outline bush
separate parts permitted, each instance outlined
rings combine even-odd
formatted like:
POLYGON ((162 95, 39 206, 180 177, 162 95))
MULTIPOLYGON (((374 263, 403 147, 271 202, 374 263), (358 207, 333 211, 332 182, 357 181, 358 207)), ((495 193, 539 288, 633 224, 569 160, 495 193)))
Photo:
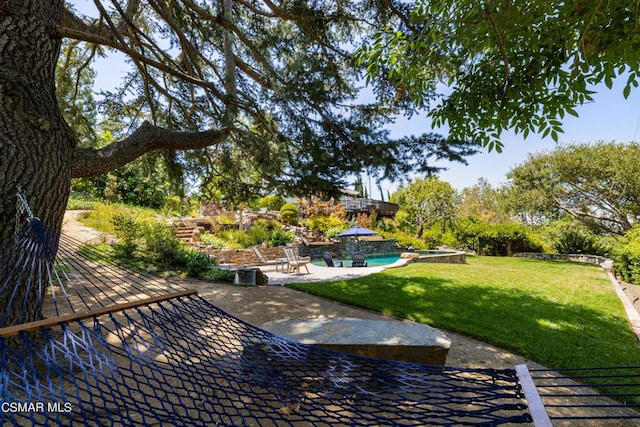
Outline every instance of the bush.
POLYGON ((541 252, 543 247, 530 236, 529 231, 524 225, 518 224, 490 224, 480 237, 480 241, 481 253, 486 255, 501 256, 510 256, 518 252, 541 252))
POLYGON ((234 277, 234 272, 230 270, 225 269, 221 269, 217 267, 214 267, 201 278, 211 281, 232 281, 234 277))
POLYGON ((622 242, 616 246, 613 252, 614 268, 617 276, 624 281, 638 285, 640 285, 640 226, 636 225, 633 229, 628 232, 622 242))
POLYGON ((220 249, 224 247, 229 247, 228 242, 223 237, 224 232, 219 232, 215 234, 207 232, 200 235, 201 240, 205 245, 214 247, 220 249))
POLYGON ((117 257, 124 258, 132 258, 138 246, 138 240, 141 236, 140 231, 140 225, 131 216, 123 214, 117 214, 112 220, 114 231, 119 241, 113 245, 117 257))
POLYGON ((285 198, 280 195, 268 195, 261 198, 258 202, 258 207, 262 208, 266 208, 272 211, 279 211, 286 202, 285 198))
POLYGON ((347 228, 345 222, 339 218, 332 216, 316 216, 316 217, 309 219, 307 223, 308 228, 321 232, 328 236, 328 230, 341 230, 337 232, 339 233, 347 228))
POLYGON ((257 226, 253 226, 247 230, 243 233, 238 234, 238 240, 242 247, 247 248, 252 246, 259 245, 270 240, 270 232, 264 228, 257 226))
POLYGON ((604 252, 593 235, 573 229, 566 229, 561 231, 559 238, 553 243, 555 249, 558 253, 565 254, 585 254, 600 255, 604 252))
POLYGON ((424 241, 401 231, 395 231, 393 232, 383 232, 382 234, 384 238, 389 239, 395 239, 400 247, 406 248, 407 247, 411 247, 415 249, 429 249, 429 248, 424 241))
POLYGON ((345 230, 344 226, 339 226, 337 227, 332 227, 326 230, 324 233, 327 238, 334 238, 339 234, 345 230))
POLYGON ((143 233, 145 241, 145 245, 147 250, 147 256, 151 257, 153 261, 161 263, 167 266, 175 265, 177 256, 182 244, 175 236, 175 230, 171 227, 162 223, 154 223, 145 227, 143 233))
POLYGON ((224 216, 219 216, 215 218, 217 223, 224 228, 229 228, 229 226, 235 226, 236 224, 235 220, 229 216, 223 215, 224 216))
POLYGON ((81 192, 72 192, 68 200, 67 207, 68 210, 89 210, 94 208, 98 200, 94 198, 94 197, 87 193, 81 192))
POLYGON ((246 248, 262 244, 266 242, 271 246, 278 246, 283 245, 292 241, 294 237, 292 233, 285 232, 277 221, 257 220, 249 230, 222 230, 215 234, 205 233, 201 235, 202 242, 220 249, 224 247, 235 249, 246 248))
POLYGON ((177 267, 181 267, 185 269, 188 275, 194 277, 206 277, 216 265, 216 263, 206 253, 183 247, 178 251, 176 259, 178 263, 177 267))
POLYGON ((270 245, 273 247, 277 246, 281 246, 291 242, 294 240, 294 236, 292 233, 281 230, 275 230, 271 235, 270 241, 270 245))
POLYGON ((441 245, 444 233, 441 226, 437 225, 436 226, 425 229, 421 237, 425 244, 429 248, 433 248, 437 247, 441 245))
POLYGON ((280 210, 281 220, 286 223, 293 224, 297 224, 298 218, 298 209, 296 205, 290 202, 284 204, 280 210))
POLYGON ((515 253, 520 252, 539 252, 543 251, 543 246, 538 240, 524 225, 508 223, 494 224, 490 224, 474 217, 469 217, 458 220, 455 226, 455 234, 459 243, 463 248, 473 250, 482 255, 499 256, 510 256, 515 253))
POLYGON ((165 196, 163 205, 165 213, 172 214, 181 213, 182 207, 182 201, 180 197, 173 195, 175 196, 165 196))

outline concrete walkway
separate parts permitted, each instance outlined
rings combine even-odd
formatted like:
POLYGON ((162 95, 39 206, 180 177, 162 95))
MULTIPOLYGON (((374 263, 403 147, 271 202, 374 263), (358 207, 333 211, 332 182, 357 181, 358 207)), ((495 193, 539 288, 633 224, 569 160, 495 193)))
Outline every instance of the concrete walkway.
POLYGON ((308 267, 309 273, 302 266, 300 274, 289 274, 275 270, 274 266, 258 266, 261 270, 269 279, 269 285, 285 285, 290 283, 323 282, 353 279, 380 272, 386 269, 403 266, 407 264, 407 260, 401 259, 394 263, 386 266, 367 267, 338 267, 334 268, 325 266, 319 266, 310 263, 306 265, 308 267))

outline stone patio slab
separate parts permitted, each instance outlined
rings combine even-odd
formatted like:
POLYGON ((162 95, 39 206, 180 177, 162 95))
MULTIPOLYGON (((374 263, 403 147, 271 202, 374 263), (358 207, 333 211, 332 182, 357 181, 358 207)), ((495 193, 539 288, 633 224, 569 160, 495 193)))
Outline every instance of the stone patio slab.
POLYGON ((441 331, 421 323, 390 320, 375 320, 335 317, 329 318, 291 319, 273 321, 262 325, 262 328, 275 334, 287 337, 303 343, 315 345, 333 350, 367 357, 433 365, 443 365, 446 361, 446 356, 451 345, 451 340, 441 331))

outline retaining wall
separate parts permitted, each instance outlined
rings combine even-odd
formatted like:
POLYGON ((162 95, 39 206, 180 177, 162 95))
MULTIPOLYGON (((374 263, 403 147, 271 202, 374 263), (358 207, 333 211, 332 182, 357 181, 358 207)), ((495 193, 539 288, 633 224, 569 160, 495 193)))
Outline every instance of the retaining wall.
POLYGON ((300 255, 305 256, 310 256, 313 260, 318 259, 322 259, 322 253, 326 251, 330 252, 335 259, 349 259, 354 252, 361 252, 368 255, 401 253, 401 249, 398 245, 396 239, 380 240, 361 240, 358 242, 350 239, 335 243, 312 243, 309 245, 299 247, 300 255))
POLYGON ((609 270, 613 267, 613 261, 610 259, 602 256, 583 254, 554 254, 540 253, 524 252, 522 253, 517 253, 512 256, 517 257, 521 257, 546 260, 557 260, 587 263, 597 265, 609 270))
POLYGON ((466 253, 461 251, 457 251, 450 254, 444 254, 438 253, 434 254, 422 255, 418 258, 413 260, 413 262, 432 263, 443 263, 462 264, 466 264, 466 253))

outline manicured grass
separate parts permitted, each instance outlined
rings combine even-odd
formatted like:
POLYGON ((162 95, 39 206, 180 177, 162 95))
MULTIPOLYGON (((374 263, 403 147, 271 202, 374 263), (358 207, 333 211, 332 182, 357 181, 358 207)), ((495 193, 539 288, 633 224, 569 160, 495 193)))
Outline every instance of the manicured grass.
POLYGON ((337 301, 420 322, 475 338, 512 351, 550 368, 640 365, 640 346, 630 326, 620 302, 603 270, 595 266, 566 262, 494 257, 468 257, 466 265, 417 263, 354 280, 325 283, 292 284, 291 287, 337 301))

